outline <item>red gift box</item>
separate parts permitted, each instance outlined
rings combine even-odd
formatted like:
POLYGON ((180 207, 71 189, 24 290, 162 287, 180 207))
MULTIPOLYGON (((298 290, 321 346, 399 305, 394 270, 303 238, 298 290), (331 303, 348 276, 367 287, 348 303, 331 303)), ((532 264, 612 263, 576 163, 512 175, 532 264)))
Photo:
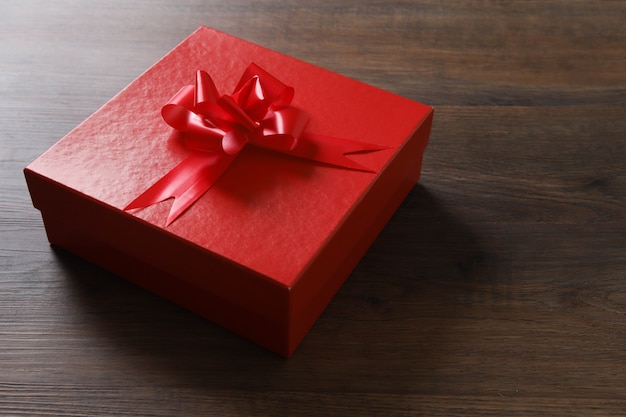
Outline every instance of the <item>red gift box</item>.
MULTIPOLYGON (((25 175, 34 206, 41 211, 49 241, 105 268, 274 351, 289 357, 418 179, 432 121, 432 108, 203 26, 26 168, 25 175), (178 131, 163 120, 161 109, 182 87, 193 83, 197 69, 207 71, 220 93, 237 92, 252 62, 294 90, 290 108, 306 113, 308 120, 304 131, 324 136, 326 141, 353 141, 366 151, 346 155, 358 168, 341 166, 305 155, 256 145, 250 130, 243 133, 244 145, 228 156, 227 166, 204 191, 197 192, 187 208, 168 224, 173 199, 130 209, 128 204, 199 152, 184 141, 191 134, 178 131)), ((214 127, 220 125, 200 113, 201 122, 214 127)), ((186 181, 184 174, 176 173, 178 183, 186 181)), ((251 121, 252 130, 265 122, 251 121)), ((205 171, 193 174, 203 181, 205 171)))

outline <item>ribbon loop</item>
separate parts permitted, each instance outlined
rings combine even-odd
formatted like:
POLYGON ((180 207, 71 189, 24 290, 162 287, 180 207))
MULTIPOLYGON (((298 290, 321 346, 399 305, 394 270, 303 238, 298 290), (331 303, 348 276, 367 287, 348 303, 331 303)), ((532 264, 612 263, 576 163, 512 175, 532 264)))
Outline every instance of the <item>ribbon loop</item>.
POLYGON ((256 120, 262 119, 263 116, 253 119, 246 110, 245 108, 240 106, 238 102, 236 102, 234 98, 230 96, 222 96, 218 103, 220 107, 226 111, 231 117, 234 124, 239 126, 248 131, 252 131, 258 127, 260 123, 256 120))
POLYGON ((215 103, 219 98, 219 93, 213 81, 213 80, 207 72, 200 70, 196 71, 196 77, 194 103, 194 108, 200 104, 205 103, 215 103))

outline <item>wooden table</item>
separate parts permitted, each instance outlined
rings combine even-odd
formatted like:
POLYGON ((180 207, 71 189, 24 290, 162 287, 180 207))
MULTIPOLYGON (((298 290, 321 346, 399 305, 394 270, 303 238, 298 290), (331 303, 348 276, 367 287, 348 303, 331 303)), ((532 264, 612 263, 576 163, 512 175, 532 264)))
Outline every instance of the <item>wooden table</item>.
POLYGON ((626 7, 625 1, 331 1, 229 0, 133 1, 27 0, 0 4, 0 416, 213 416, 574 415, 625 415, 626 405, 626 7), (21 169, 200 25, 210 26, 436 107, 435 120, 422 178, 291 359, 283 359, 83 261, 48 245, 39 213, 31 206, 21 169))

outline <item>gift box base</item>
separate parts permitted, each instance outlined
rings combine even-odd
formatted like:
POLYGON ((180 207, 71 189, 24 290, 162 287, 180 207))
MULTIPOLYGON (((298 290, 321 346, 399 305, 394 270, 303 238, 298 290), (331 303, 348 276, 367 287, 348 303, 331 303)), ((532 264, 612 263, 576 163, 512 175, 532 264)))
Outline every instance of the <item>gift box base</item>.
MULTIPOLYGON (((337 264, 333 276, 318 277, 318 289, 298 288, 299 292, 320 291, 297 318, 289 314, 291 288, 284 292, 278 287, 274 299, 283 299, 287 311, 283 321, 269 319, 234 302, 227 300, 188 282, 175 274, 166 272, 140 259, 141 255, 134 256, 117 248, 111 237, 117 235, 116 230, 126 230, 126 236, 134 235, 133 225, 126 223, 127 218, 94 203, 26 169, 25 173, 34 203, 49 193, 69 202, 75 216, 62 216, 42 210, 42 216, 48 240, 52 244, 79 256, 231 331, 259 344, 284 357, 290 357, 372 243, 419 178, 421 169, 421 150, 417 149, 418 159, 413 152, 407 152, 405 158, 413 163, 402 167, 411 167, 410 171, 402 170, 403 181, 398 182, 396 192, 389 195, 387 186, 379 186, 380 190, 387 190, 384 197, 371 193, 369 200, 385 203, 378 208, 378 215, 372 218, 368 228, 359 230, 359 217, 354 215, 352 225, 346 224, 344 235, 348 233, 356 246, 337 264), (90 228, 90 220, 80 217, 81 212, 91 213, 110 226, 105 228, 90 228), (103 235, 98 230, 113 231, 109 236, 103 235)), ((431 119, 419 129, 411 145, 418 148, 429 136, 431 119)), ((151 251, 170 252, 174 249, 166 241, 161 243, 162 247, 156 248, 160 243, 155 239, 151 251)), ((362 207, 362 211, 369 211, 367 198, 362 207)), ((334 250, 330 245, 328 251, 334 250)))
POLYGON ((53 245, 68 251, 113 273, 139 286, 211 321, 253 341, 285 357, 291 354, 287 341, 287 329, 282 325, 272 322, 244 309, 201 288, 188 283, 149 264, 138 260, 106 244, 76 228, 62 219, 52 218, 42 215, 49 242, 53 245))

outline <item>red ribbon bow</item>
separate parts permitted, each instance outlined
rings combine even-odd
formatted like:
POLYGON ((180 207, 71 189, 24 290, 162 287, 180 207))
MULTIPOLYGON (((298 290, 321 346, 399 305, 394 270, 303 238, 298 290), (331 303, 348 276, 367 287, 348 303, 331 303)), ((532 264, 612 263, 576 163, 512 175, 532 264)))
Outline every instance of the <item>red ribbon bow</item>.
POLYGON ((375 172, 345 157, 347 154, 376 151, 384 147, 347 139, 313 134, 305 131, 309 116, 305 112, 290 105, 294 94, 294 88, 285 85, 255 64, 250 64, 242 76, 233 94, 220 96, 212 78, 205 71, 197 71, 195 85, 184 86, 162 109, 162 116, 169 125, 183 134, 184 145, 193 152, 168 173, 126 206, 124 210, 143 208, 174 197, 175 201, 170 210, 166 226, 175 220, 213 185, 247 144, 339 167, 368 172, 375 172))

